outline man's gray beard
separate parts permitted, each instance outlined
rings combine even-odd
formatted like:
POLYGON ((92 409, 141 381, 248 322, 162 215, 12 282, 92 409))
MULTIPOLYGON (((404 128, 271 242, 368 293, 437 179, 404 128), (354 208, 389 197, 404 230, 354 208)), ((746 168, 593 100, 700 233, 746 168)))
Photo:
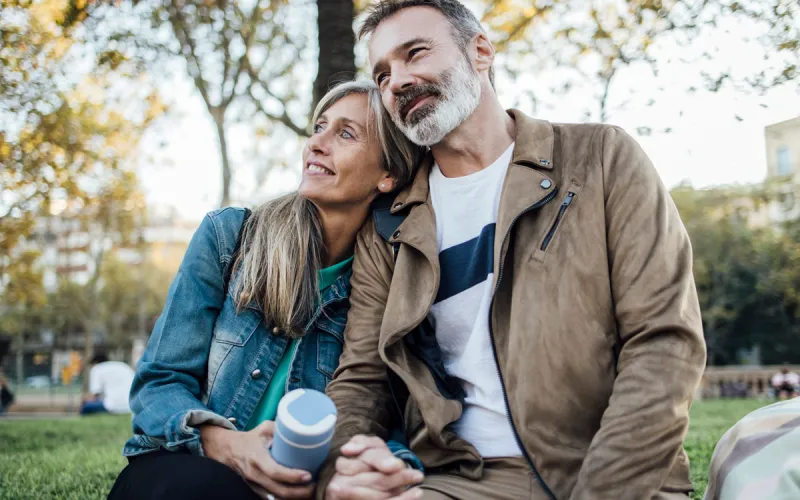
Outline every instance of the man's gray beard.
POLYGON ((415 121, 412 116, 407 122, 392 113, 395 122, 398 127, 412 142, 420 146, 432 146, 440 142, 451 132, 462 123, 473 113, 480 103, 481 91, 480 82, 478 76, 468 64, 467 59, 461 59, 462 63, 443 74, 439 86, 440 93, 433 103, 427 104, 414 112, 423 115, 415 121), (430 111, 424 108, 431 106, 430 111))

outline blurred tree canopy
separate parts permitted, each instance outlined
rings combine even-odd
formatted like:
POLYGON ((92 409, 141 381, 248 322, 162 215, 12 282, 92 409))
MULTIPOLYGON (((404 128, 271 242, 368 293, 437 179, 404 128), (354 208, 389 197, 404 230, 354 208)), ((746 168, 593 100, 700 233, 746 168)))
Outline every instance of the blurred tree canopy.
POLYGON ((696 190, 688 186, 679 186, 671 192, 691 239, 694 253, 694 273, 702 312, 710 365, 739 364, 741 352, 758 347, 764 364, 800 363, 800 270, 800 241, 789 231, 769 225, 762 225, 753 217, 773 200, 774 186, 759 185, 696 190))
MULTIPOLYGON (((247 122, 256 128, 258 137, 275 139, 266 163, 282 164, 275 151, 292 136, 307 136, 309 112, 332 82, 353 77, 356 71, 353 30, 354 16, 371 2, 367 0, 261 0, 245 3, 222 0, 103 0, 69 2, 63 15, 65 27, 83 26, 100 40, 115 42, 101 54, 105 61, 137 61, 145 65, 159 65, 157 54, 168 54, 182 60, 186 74, 192 79, 216 128, 222 172, 221 206, 229 204, 234 170, 229 149, 229 126, 247 122)), ((465 2, 478 10, 498 49, 498 69, 506 73, 514 83, 526 78, 541 78, 555 95, 564 95, 579 86, 589 86, 595 94, 596 108, 587 110, 585 119, 608 121, 612 111, 610 92, 622 68, 645 63, 656 75, 660 70, 658 50, 669 42, 687 53, 699 35, 737 21, 742 38, 764 46, 765 63, 742 74, 723 69, 699 72, 698 81, 687 86, 688 93, 702 86, 715 91, 728 84, 756 91, 797 80, 800 55, 800 8, 795 0, 474 0, 465 2)), ((529 85, 517 85, 518 98, 528 98, 535 104, 539 98, 529 85)), ((719 56, 714 47, 694 55, 698 61, 710 61, 719 56)), ((647 88, 642 93, 656 93, 659 89, 647 88)), ((617 105, 624 107, 630 96, 617 105)), ((654 96, 646 95, 651 106, 654 96)), ((651 132, 643 125, 641 133, 651 132)))
POLYGON ((2 271, 17 244, 31 232, 37 216, 66 208, 76 210, 94 203, 98 193, 113 184, 132 187, 136 179, 127 161, 132 157, 142 132, 163 109, 154 93, 142 95, 142 105, 135 110, 116 106, 113 75, 94 73, 91 68, 77 70, 87 59, 75 49, 76 41, 65 34, 58 24, 61 2, 32 2, 3 0, 3 14, 0 19, 0 168, 0 256, 0 271, 2 271))
MULTIPOLYGON (((665 43, 677 48, 682 62, 693 58, 705 66, 719 57, 723 49, 707 38, 696 44, 700 36, 710 33, 730 33, 744 41, 761 47, 765 59, 756 67, 698 69, 698 82, 688 82, 686 90, 694 93, 699 86, 716 92, 727 83, 743 91, 763 92, 778 85, 793 82, 800 85, 800 3, 795 0, 559 0, 542 2, 525 0, 481 0, 485 5, 482 20, 492 31, 502 64, 513 81, 539 74, 546 74, 552 83, 551 91, 558 95, 568 94, 577 85, 590 85, 594 90, 597 110, 587 110, 586 119, 608 121, 610 114, 609 94, 622 69, 643 63, 657 76, 661 70, 665 43)), ((655 89, 649 88, 646 98, 652 100, 655 89)), ((535 103, 538 96, 528 95, 535 103)))
MULTIPOLYGON (((22 332, 24 323, 13 318, 40 317, 44 299, 35 233, 47 232, 40 224, 52 216, 80 220, 84 227, 105 226, 122 235, 131 229, 133 211, 141 213, 142 205, 132 161, 142 134, 164 108, 152 87, 131 85, 129 68, 123 65, 97 67, 93 49, 62 28, 63 3, 56 1, 2 0, 0 15, 0 198, 0 308, 4 330, 22 332)), ((38 326, 28 321, 30 328, 38 326)))
POLYGON ((276 148, 282 137, 307 136, 310 112, 332 81, 353 79, 355 73, 354 36, 352 27, 354 11, 352 0, 327 0, 318 3, 296 0, 260 0, 250 3, 197 0, 131 0, 127 2, 70 2, 65 11, 65 26, 70 29, 82 28, 88 32, 101 33, 95 39, 96 45, 103 45, 106 38, 117 42, 115 54, 103 56, 113 60, 136 60, 138 64, 160 64, 152 58, 153 53, 169 56, 166 60, 180 60, 199 93, 214 124, 219 148, 222 179, 220 206, 230 205, 234 167, 230 159, 229 132, 231 124, 246 122, 256 125, 260 137, 276 136, 276 148), (133 26, 124 20, 127 15, 140 23, 133 26), (310 39, 315 30, 314 19, 319 40, 310 39), (314 65, 318 73, 314 79, 314 65))

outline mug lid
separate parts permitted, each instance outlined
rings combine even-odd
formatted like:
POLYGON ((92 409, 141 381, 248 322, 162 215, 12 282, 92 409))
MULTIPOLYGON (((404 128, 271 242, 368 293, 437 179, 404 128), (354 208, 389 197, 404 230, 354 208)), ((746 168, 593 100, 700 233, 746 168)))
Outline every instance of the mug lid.
POLYGON ((312 389, 304 389, 300 388, 289 392, 280 400, 277 413, 280 423, 293 432, 302 435, 318 435, 327 432, 335 425, 337 413, 335 405, 331 399, 323 393, 312 389))

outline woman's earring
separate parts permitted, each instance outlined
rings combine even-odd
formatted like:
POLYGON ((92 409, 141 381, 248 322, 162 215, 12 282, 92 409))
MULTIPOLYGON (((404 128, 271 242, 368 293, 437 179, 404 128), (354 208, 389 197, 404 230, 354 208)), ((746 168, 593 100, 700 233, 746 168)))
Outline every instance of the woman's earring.
POLYGON ((385 183, 381 183, 380 186, 381 189, 385 189, 385 183))

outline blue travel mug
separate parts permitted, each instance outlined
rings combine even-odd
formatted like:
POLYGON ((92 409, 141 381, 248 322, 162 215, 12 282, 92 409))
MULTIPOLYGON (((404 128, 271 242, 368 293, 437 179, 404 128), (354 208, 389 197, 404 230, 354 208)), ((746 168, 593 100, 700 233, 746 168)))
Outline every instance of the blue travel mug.
POLYGON ((322 392, 310 389, 296 389, 284 395, 278 406, 274 438, 271 450, 272 456, 277 463, 289 468, 306 470, 315 477, 328 454, 330 442, 333 436, 337 413, 336 408, 332 400, 322 392))

